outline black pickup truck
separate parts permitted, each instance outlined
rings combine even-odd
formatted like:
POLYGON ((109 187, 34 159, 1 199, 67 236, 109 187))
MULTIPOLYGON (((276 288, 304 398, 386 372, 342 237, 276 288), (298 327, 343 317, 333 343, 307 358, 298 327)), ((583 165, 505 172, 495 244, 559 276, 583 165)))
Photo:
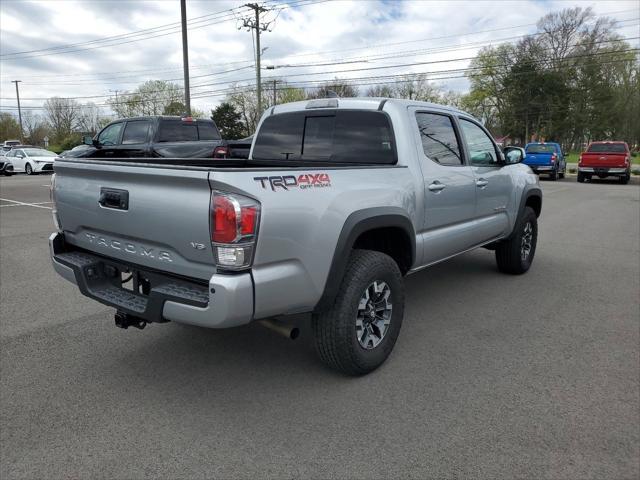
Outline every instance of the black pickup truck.
POLYGON ((196 119, 189 117, 165 116, 151 116, 120 119, 107 125, 93 138, 89 136, 84 138, 84 143, 90 147, 69 155, 78 158, 164 157, 171 158, 213 158, 216 147, 220 146, 222 141, 219 131, 212 119, 196 119))

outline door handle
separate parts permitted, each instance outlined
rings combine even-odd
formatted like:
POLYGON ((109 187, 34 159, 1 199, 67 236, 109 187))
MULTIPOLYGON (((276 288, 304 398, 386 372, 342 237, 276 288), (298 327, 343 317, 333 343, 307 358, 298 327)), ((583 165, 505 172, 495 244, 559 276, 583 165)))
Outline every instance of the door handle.
POLYGON ((486 187, 487 186, 489 182, 485 179, 483 178, 481 178, 476 181, 476 186, 482 189, 486 187))
POLYGON ((428 188, 429 191, 437 193, 441 191, 445 188, 446 188, 446 185, 439 182, 439 181, 435 181, 429 185, 428 188))

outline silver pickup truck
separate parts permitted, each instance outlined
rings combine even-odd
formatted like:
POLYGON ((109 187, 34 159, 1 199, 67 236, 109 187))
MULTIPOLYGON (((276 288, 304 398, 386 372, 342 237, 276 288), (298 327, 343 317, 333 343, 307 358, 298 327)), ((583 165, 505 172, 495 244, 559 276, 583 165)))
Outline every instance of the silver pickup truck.
POLYGON ((402 277, 482 245, 494 250, 499 271, 520 275, 528 270, 534 258, 542 196, 537 177, 521 162, 521 149, 501 151, 485 128, 467 113, 435 104, 395 99, 337 99, 333 98, 279 105, 263 113, 248 160, 148 159, 62 159, 56 163, 52 191, 57 232, 50 236, 50 249, 55 271, 77 285, 84 295, 115 308, 118 327, 144 327, 147 323, 172 321, 213 328, 233 327, 255 321, 287 331, 287 315, 310 313, 319 357, 331 367, 351 375, 368 373, 384 362, 396 342, 402 322, 405 298, 402 277))

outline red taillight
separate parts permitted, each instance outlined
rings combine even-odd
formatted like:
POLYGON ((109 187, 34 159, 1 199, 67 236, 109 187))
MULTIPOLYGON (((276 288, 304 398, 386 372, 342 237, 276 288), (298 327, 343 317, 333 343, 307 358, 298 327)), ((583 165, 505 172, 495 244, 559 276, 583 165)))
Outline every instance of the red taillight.
POLYGON ((237 237, 237 218, 235 206, 232 200, 225 196, 214 196, 213 211, 213 218, 214 222, 212 236, 212 241, 218 243, 230 243, 235 241, 237 237))
POLYGON ((241 226, 240 230, 242 235, 251 235, 255 233, 257 224, 257 207, 241 207, 241 226))
POLYGON ((228 151, 227 147, 223 146, 219 146, 214 149, 213 153, 213 157, 216 158, 226 158, 228 151))
POLYGON ((553 163, 557 160, 557 156, 554 152, 554 154, 552 154, 551 158, 551 162, 553 163))
POLYGON ((239 270, 250 268, 252 261, 259 221, 260 205, 256 200, 240 195, 213 191, 212 196, 212 215, 211 238, 217 266, 226 270, 239 270))

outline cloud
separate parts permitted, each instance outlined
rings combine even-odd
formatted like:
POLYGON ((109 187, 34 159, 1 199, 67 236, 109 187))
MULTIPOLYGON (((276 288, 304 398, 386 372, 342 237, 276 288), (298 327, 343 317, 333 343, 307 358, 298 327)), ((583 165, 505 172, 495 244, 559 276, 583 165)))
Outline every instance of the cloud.
MULTIPOLYGON (((374 0, 339 0, 268 12, 267 19, 276 20, 262 36, 262 46, 267 47, 263 59, 265 65, 293 65, 347 61, 356 58, 362 62, 338 65, 289 67, 265 71, 262 78, 275 76, 299 82, 337 77, 354 78, 422 72, 434 72, 468 66, 468 61, 441 63, 348 72, 353 69, 410 63, 440 61, 473 56, 482 44, 533 32, 535 22, 544 14, 573 6, 593 6, 597 14, 616 12, 613 16, 622 19, 638 18, 640 8, 635 0, 596 2, 532 0, 512 1, 437 2, 374 0), (443 46, 458 50, 432 51, 443 46), (414 50, 412 57, 402 54, 414 50), (386 59, 371 59, 386 54, 386 59)), ((0 51, 3 55, 0 65, 0 108, 15 107, 13 79, 20 79, 22 103, 26 108, 40 107, 43 102, 29 98, 99 96, 91 101, 104 105, 109 97, 150 79, 173 79, 182 86, 182 54, 180 28, 156 27, 180 22, 179 1, 19 1, 5 0, 0 3, 0 51), (87 50, 51 55, 54 51, 29 53, 30 58, 11 60, 9 53, 42 49, 92 41, 84 46, 87 50), (135 42, 129 32, 152 28, 156 38, 135 42), (93 48, 104 44, 94 40, 115 35, 126 35, 105 48, 93 48)), ((194 97, 193 104, 198 109, 209 110, 221 100, 230 83, 244 79, 253 84, 254 72, 250 67, 227 73, 223 72, 253 65, 252 35, 242 28, 242 18, 250 14, 243 1, 191 1, 187 1, 188 17, 192 23, 189 33, 189 53, 194 97)), ((445 88, 466 90, 466 79, 447 79, 437 82, 445 88)), ((637 23, 628 22, 620 34, 637 37, 637 23)), ((270 0, 269 6, 292 4, 293 0, 278 3, 270 0)), ((104 106, 102 112, 108 114, 109 108, 104 106)))

